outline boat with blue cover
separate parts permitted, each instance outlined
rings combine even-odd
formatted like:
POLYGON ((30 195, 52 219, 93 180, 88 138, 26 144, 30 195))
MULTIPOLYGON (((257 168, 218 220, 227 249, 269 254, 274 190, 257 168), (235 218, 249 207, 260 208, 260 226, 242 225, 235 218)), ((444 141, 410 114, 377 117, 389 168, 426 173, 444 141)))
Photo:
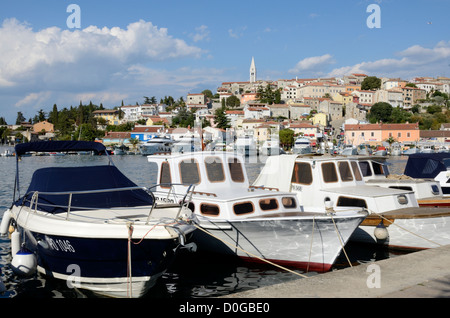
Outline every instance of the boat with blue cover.
POLYGON ((439 182, 444 196, 450 196, 450 153, 440 152, 442 153, 420 153, 412 154, 409 156, 405 167, 404 174, 412 178, 433 179, 439 182))
MULTIPOLYGON (((19 179, 19 168, 17 171, 13 202, 10 208, 4 213, 1 226, 1 234, 6 235, 9 227, 13 226, 12 241, 12 246, 20 245, 20 253, 17 247, 12 249, 14 269, 14 258, 26 251, 35 256, 39 273, 70 282, 73 287, 89 290, 99 294, 116 297, 139 297, 145 294, 156 282, 173 260, 177 251, 196 228, 192 224, 191 211, 181 204, 157 205, 153 193, 146 188, 138 186, 120 172, 109 157, 109 164, 80 167, 51 167, 35 170, 25 195, 20 194, 19 179)), ((31 152, 90 151, 98 153, 107 153, 104 145, 96 142, 62 141, 43 142, 19 144, 15 147, 18 167, 21 155, 31 152)))

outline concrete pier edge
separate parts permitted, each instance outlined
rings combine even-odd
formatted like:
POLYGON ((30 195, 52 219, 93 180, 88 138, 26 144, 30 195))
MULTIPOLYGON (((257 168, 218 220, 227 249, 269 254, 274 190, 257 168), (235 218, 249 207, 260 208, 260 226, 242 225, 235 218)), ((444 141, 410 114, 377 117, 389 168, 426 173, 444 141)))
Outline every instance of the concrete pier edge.
POLYGON ((450 297, 450 245, 446 245, 374 262, 364 264, 292 281, 228 295, 220 298, 437 298, 450 297))

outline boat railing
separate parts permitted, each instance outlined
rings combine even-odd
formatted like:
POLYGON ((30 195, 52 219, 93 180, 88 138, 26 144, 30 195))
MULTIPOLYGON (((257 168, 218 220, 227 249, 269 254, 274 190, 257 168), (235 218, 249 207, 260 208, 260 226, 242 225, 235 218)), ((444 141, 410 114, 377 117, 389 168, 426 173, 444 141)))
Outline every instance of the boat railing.
MULTIPOLYGON (((69 191, 55 192, 33 191, 28 192, 25 196, 23 204, 31 195, 30 204, 30 209, 37 213, 38 205, 45 206, 55 207, 60 208, 67 209, 66 216, 66 220, 69 220, 71 210, 75 208, 79 210, 91 210, 96 209, 91 207, 81 207, 72 205, 72 199, 74 195, 93 194, 105 193, 112 192, 129 191, 142 190, 149 194, 152 198, 152 202, 148 217, 147 222, 149 221, 153 210, 156 205, 156 199, 153 193, 146 187, 142 187, 137 186, 133 187, 127 187, 104 189, 89 190, 79 191, 69 191), (39 195, 62 195, 60 196, 67 195, 68 197, 68 205, 61 205, 51 204, 39 202, 39 195)), ((178 212, 177 219, 181 211, 178 212)))
POLYGON ((195 184, 171 183, 161 183, 152 186, 147 189, 153 194, 153 188, 156 189, 160 187, 168 188, 169 189, 166 195, 166 198, 162 200, 169 203, 170 201, 171 194, 173 198, 172 200, 174 204, 179 204, 180 208, 178 213, 177 218, 179 217, 183 208, 187 208, 192 200, 192 197, 195 192, 195 184), (179 201, 175 189, 176 186, 180 186, 187 187, 186 191, 182 194, 183 198, 179 201))

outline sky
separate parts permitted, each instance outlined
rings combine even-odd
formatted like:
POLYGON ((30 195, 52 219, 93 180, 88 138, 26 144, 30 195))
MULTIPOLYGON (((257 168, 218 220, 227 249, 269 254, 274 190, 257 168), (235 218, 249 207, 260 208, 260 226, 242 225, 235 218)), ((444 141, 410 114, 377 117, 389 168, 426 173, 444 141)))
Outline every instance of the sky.
POLYGON ((273 80, 299 78, 336 77, 357 73, 381 77, 399 77, 406 80, 419 76, 450 76, 450 0, 319 0, 313 1, 291 0, 230 0, 226 1, 208 0, 107 0, 86 1, 82 0, 16 0, 0 2, 0 117, 4 117, 9 124, 14 124, 19 111, 28 119, 35 116, 40 109, 48 113, 55 103, 59 109, 91 102, 111 109, 117 106, 144 102, 144 96, 155 96, 158 101, 165 96, 180 97, 210 89, 214 94, 223 81, 248 81, 251 61, 254 56, 258 80, 273 80))

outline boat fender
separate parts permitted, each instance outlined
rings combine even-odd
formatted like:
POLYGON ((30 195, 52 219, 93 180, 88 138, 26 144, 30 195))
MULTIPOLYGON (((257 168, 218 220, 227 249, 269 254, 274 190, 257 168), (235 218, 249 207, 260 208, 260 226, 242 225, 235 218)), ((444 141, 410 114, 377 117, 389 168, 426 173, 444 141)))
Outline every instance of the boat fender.
POLYGON ((9 226, 11 221, 12 215, 11 211, 9 209, 5 211, 3 215, 0 227, 0 234, 1 236, 5 236, 8 234, 9 226))
POLYGON ((18 252, 19 252, 21 248, 20 235, 19 231, 14 230, 11 234, 11 254, 13 258, 18 252))
POLYGON ((387 229, 384 225, 382 220, 376 227, 374 231, 374 236, 379 240, 386 240, 389 236, 389 234, 387 229))
POLYGON ((37 267, 37 260, 35 254, 29 250, 23 247, 16 254, 12 259, 11 266, 13 271, 16 275, 28 277, 33 275, 36 271, 37 267))

